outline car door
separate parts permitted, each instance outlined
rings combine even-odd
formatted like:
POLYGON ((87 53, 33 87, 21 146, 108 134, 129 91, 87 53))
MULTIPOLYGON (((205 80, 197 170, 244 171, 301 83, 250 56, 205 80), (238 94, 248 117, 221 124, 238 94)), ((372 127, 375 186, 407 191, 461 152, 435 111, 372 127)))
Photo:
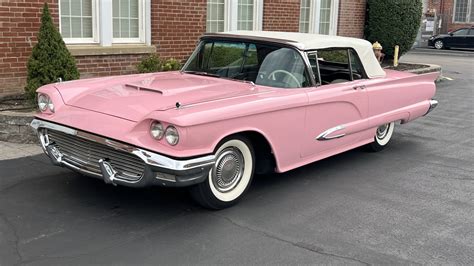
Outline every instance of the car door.
POLYGON ((445 46, 449 47, 458 48, 463 48, 467 47, 467 41, 468 33, 469 29, 465 28, 463 28, 450 33, 450 36, 446 37, 445 46))
POLYGON ((361 132, 365 130, 368 125, 366 120, 368 109, 368 97, 365 88, 365 74, 358 58, 357 54, 354 50, 345 48, 339 48, 337 49, 321 50, 309 53, 308 56, 315 78, 320 85, 307 90, 308 98, 308 105, 306 109, 305 126, 305 132, 301 156, 308 157, 319 155, 347 147, 356 143, 361 139, 361 132))
POLYGON ((469 48, 474 49, 474 28, 471 28, 467 37, 467 44, 466 48, 469 48))

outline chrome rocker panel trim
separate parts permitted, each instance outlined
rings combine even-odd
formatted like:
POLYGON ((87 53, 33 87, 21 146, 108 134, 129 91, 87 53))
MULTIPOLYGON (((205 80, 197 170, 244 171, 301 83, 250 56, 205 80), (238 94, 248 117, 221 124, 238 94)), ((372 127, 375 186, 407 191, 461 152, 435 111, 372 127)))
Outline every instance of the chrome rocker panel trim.
MULTIPOLYGON (((135 187, 141 187, 151 185, 171 186, 180 187, 193 185, 205 181, 211 168, 212 168, 215 162, 215 155, 207 155, 196 158, 184 160, 175 159, 156 153, 99 136, 57 124, 34 118, 30 125, 38 135, 43 150, 55 165, 63 166, 80 173, 90 176, 103 179, 107 183, 117 184, 135 187), (58 158, 52 154, 50 145, 47 134, 42 133, 42 129, 49 129, 61 132, 101 144, 105 145, 114 149, 132 154, 144 161, 146 166, 142 177, 137 181, 133 181, 117 178, 113 175, 109 176, 103 171, 102 175, 73 165, 61 159, 61 154, 58 158)), ((101 169, 103 162, 100 160, 101 169)))

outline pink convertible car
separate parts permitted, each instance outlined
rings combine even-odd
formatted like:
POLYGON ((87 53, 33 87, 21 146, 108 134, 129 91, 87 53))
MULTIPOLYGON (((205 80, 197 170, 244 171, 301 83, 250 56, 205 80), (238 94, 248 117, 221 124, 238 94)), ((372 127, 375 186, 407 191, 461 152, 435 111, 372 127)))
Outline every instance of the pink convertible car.
POLYGON ((254 173, 284 172, 363 145, 375 151, 381 150, 388 145, 395 128, 395 122, 407 123, 430 112, 438 104, 433 98, 436 89, 434 81, 439 73, 419 75, 382 69, 374 56, 370 43, 359 39, 298 33, 239 31, 204 35, 181 71, 109 77, 50 84, 38 89, 39 112, 31 125, 37 132, 44 150, 54 164, 66 167, 85 175, 100 178, 109 184, 139 187, 154 185, 188 187, 195 200, 207 208, 219 209, 234 205, 249 187, 254 173))

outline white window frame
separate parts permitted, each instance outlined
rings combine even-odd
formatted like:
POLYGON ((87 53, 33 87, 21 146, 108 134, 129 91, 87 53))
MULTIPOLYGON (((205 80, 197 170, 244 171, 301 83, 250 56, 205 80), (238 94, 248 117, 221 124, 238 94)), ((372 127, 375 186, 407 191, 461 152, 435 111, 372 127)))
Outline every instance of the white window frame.
MULTIPOLYGON (((320 34, 319 29, 321 9, 321 0, 310 0, 310 8, 309 29, 308 33, 320 34)), ((331 3, 330 26, 329 31, 329 35, 337 35, 338 31, 338 27, 339 5, 339 0, 332 0, 331 3)), ((301 0, 300 3, 301 6, 301 0)))
MULTIPOLYGON (((97 0, 93 0, 91 1, 92 9, 92 38, 63 38, 64 42, 67 44, 86 44, 95 43, 95 44, 99 43, 99 33, 98 22, 99 12, 98 14, 99 8, 98 2, 97 0)), ((62 28, 61 19, 61 0, 58 0, 58 4, 59 28, 60 33, 62 28)))
MULTIPOLYGON (((234 31, 238 29, 238 0, 224 0, 224 31, 234 31)), ((253 15, 253 26, 252 31, 261 31, 263 27, 263 0, 254 0, 253 15)), ((207 17, 206 20, 207 23, 207 17)))
POLYGON ((466 20, 464 21, 457 21, 455 20, 456 16, 457 6, 457 1, 459 0, 454 0, 453 12, 452 21, 454 23, 473 23, 474 21, 471 21, 470 18, 473 11, 474 13, 474 10, 471 9, 473 0, 468 0, 467 5, 467 9, 466 20))
MULTIPOLYGON (((92 9, 93 21, 93 38, 63 38, 66 44, 97 44, 101 46, 111 46, 114 44, 144 44, 150 46, 151 44, 151 0, 139 0, 139 38, 113 38, 113 9, 112 0, 92 0, 92 4, 93 10, 92 9)), ((61 31, 61 17, 59 11, 59 28, 61 31)), ((59 5, 61 0, 57 0, 59 5)))

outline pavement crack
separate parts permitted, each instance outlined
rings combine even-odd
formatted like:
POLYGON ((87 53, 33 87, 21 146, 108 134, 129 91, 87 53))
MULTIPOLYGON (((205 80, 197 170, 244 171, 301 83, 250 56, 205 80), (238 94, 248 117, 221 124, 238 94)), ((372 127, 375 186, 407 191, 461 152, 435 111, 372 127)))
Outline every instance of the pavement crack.
POLYGON ((22 264, 24 260, 22 255, 19 249, 19 237, 15 226, 14 225, 8 218, 5 214, 1 213, 0 214, 0 218, 4 220, 6 225, 10 228, 13 234, 14 238, 14 248, 18 261, 15 265, 20 265, 22 264))
POLYGON ((337 254, 326 251, 322 248, 315 246, 315 245, 303 242, 294 242, 290 240, 271 234, 265 231, 250 227, 239 223, 235 221, 228 217, 215 214, 210 214, 212 215, 225 220, 235 226, 261 235, 275 240, 289 244, 295 247, 299 248, 315 253, 326 256, 347 260, 365 265, 371 265, 370 263, 351 257, 337 254))

